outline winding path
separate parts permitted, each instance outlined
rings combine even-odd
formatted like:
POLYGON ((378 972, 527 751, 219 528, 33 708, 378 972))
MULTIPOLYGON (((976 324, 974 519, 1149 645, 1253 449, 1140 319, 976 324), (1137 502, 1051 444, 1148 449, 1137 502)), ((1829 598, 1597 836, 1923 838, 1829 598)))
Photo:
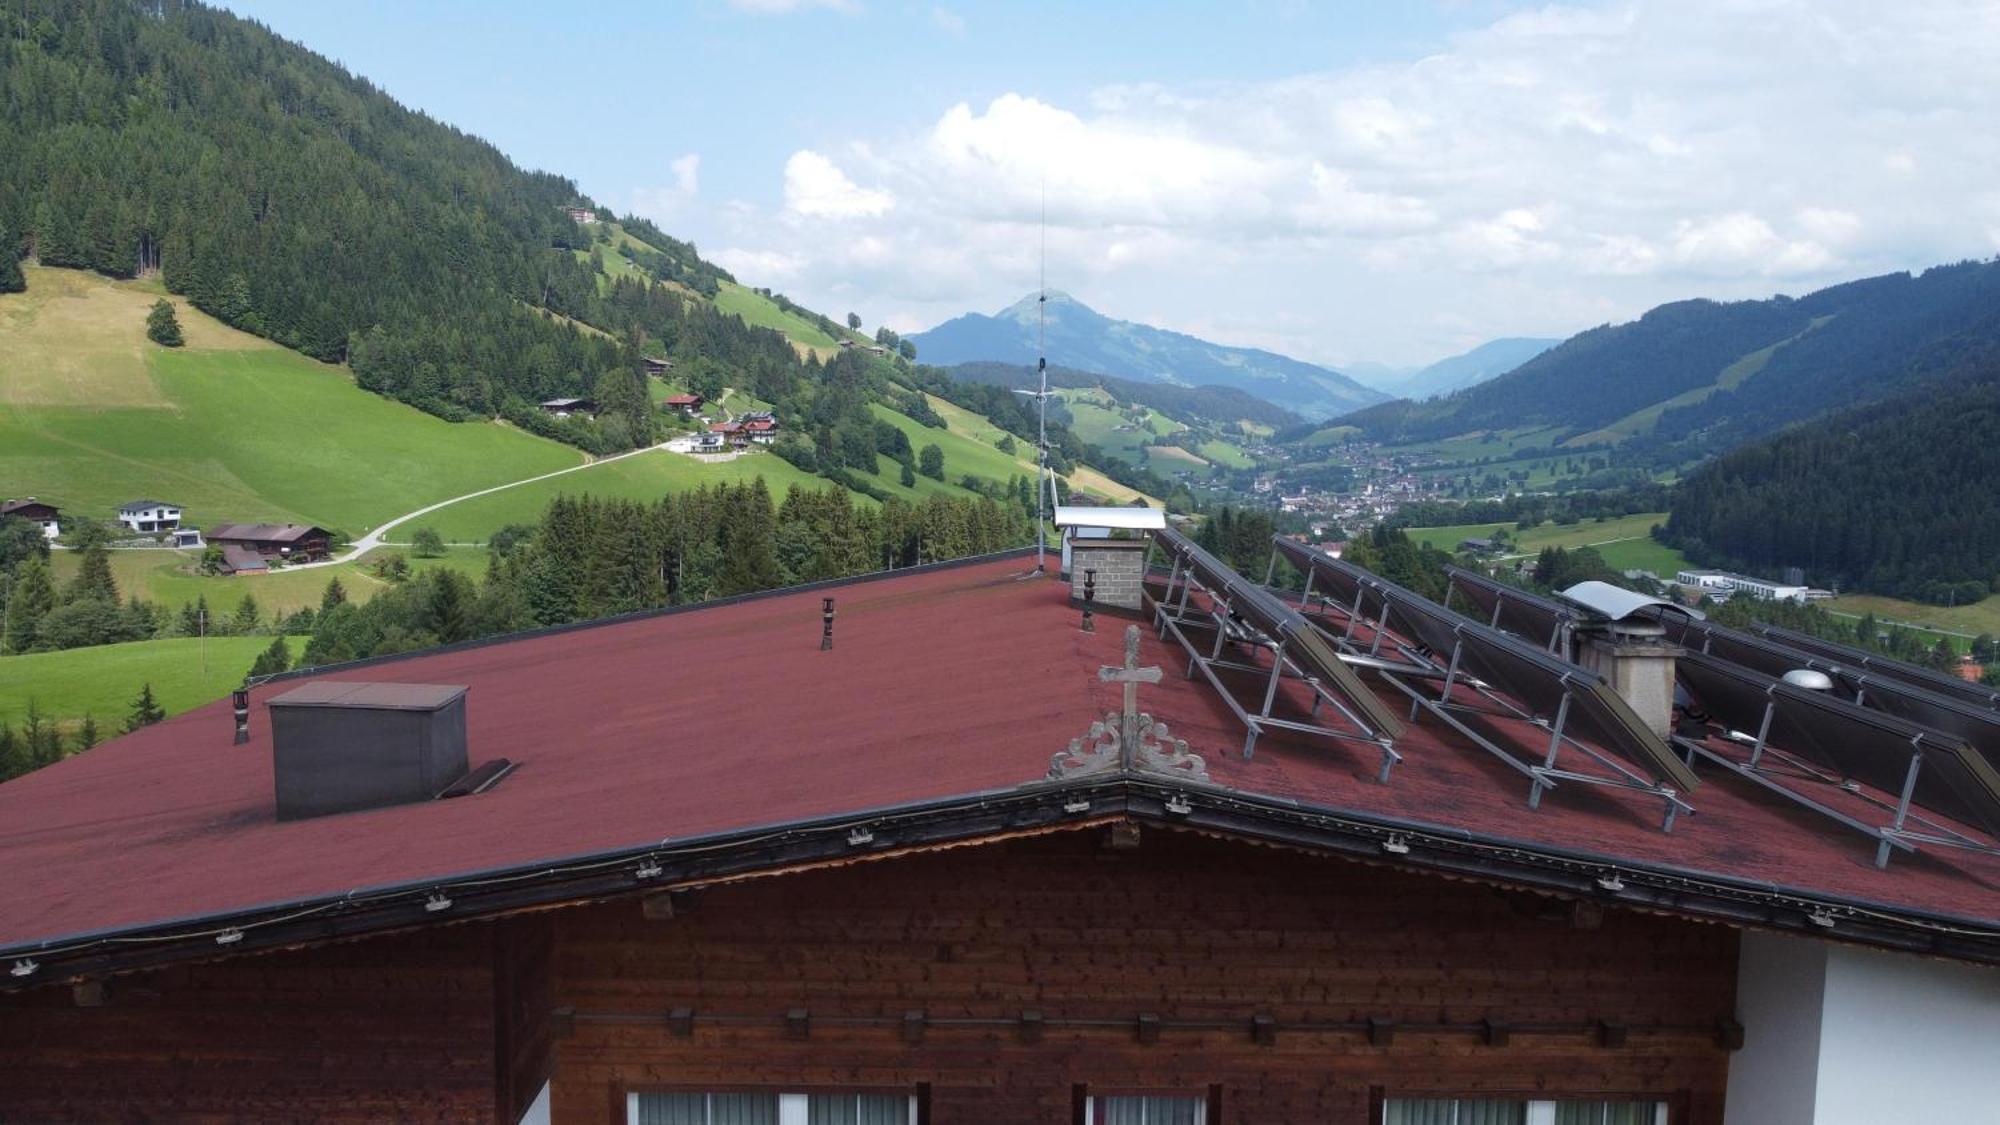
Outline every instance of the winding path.
POLYGON ((525 485, 586 470, 650 452, 665 451, 666 443, 662 443, 592 460, 563 469, 490 487, 437 502, 386 521, 352 543, 349 550, 339 555, 315 562, 287 565, 286 570, 306 569, 350 562, 383 545, 383 538, 386 533, 410 521, 458 503, 525 485))

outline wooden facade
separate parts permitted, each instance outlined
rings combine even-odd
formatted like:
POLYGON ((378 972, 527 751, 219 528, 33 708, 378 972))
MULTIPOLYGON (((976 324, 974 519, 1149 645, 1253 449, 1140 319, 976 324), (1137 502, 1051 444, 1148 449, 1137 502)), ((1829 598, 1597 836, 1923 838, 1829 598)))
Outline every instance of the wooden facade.
POLYGON ((1729 1054, 1716 1028, 1733 1017, 1738 938, 1730 929, 1180 832, 1096 827, 581 906, 111 979, 100 1007, 60 985, 0 998, 0 1120, 122 1118, 141 1105, 147 1118, 514 1121, 548 1079, 554 1122, 618 1122, 628 1091, 750 1088, 907 1090, 942 1123, 1069 1122, 1087 1092, 1182 1091, 1207 1098, 1229 1125, 1365 1125, 1386 1095, 1511 1094, 1541 1098, 1625 1096, 1669 1102, 1674 1125, 1720 1122, 1729 1054))

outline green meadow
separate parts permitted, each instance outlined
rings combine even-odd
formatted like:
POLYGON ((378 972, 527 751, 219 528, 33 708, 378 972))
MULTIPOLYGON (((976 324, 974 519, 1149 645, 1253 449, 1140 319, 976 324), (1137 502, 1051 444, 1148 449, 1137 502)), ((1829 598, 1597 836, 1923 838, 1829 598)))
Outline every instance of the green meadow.
POLYGON ((0 296, 0 492, 41 497, 84 517, 110 519, 119 503, 148 496, 182 505, 187 523, 200 527, 226 521, 311 522, 357 534, 409 509, 482 487, 579 463, 580 453, 500 424, 447 422, 357 388, 344 372, 232 330, 188 308, 180 319, 226 347, 122 350, 115 343, 142 321, 153 294, 142 284, 113 282, 73 271, 30 269, 28 294, 0 296), (58 326, 87 362, 72 367, 59 387, 50 387, 37 359, 52 350, 46 334, 58 326))
MULTIPOLYGON (((0 657, 0 724, 19 727, 31 700, 41 713, 71 728, 87 714, 95 719, 103 738, 116 734, 143 684, 151 683, 157 700, 171 715, 220 698, 239 685, 258 654, 272 643, 271 636, 178 638, 0 657)), ((295 658, 305 638, 287 638, 295 658)))
POLYGON ((1511 521, 1406 529, 1410 540, 1453 552, 1464 538, 1489 538, 1496 528, 1504 528, 1515 544, 1508 556, 1537 554, 1546 547, 1557 546, 1572 550, 1586 545, 1598 551, 1608 565, 1616 569, 1648 569, 1666 579, 1687 563, 1680 553, 1650 538, 1650 527, 1665 521, 1666 513, 1645 513, 1601 521, 1590 521, 1564 526, 1549 521, 1527 531, 1517 531, 1511 521))

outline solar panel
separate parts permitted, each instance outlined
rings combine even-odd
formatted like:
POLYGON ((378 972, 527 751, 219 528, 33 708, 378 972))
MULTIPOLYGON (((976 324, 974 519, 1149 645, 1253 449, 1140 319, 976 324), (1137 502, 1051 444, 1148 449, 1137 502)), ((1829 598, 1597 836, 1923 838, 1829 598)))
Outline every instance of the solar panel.
POLYGON ((1768 637, 1749 634, 1718 625, 1663 616, 1659 618, 1669 637, 1688 650, 1703 652, 1778 679, 1800 668, 1828 674, 1846 700, 1964 739, 1983 755, 1988 765, 2000 771, 2000 712, 1960 699, 1935 693, 1901 680, 1795 648, 1768 637))
POLYGON ((1354 736, 1315 721, 1322 704, 1330 705, 1348 719, 1361 738, 1380 744, 1383 750, 1383 777, 1398 758, 1391 744, 1405 731, 1403 720, 1366 687, 1332 647, 1298 611, 1262 587, 1246 579, 1180 532, 1168 528, 1154 532, 1154 540, 1173 562, 1164 597, 1155 600, 1155 619, 1163 636, 1172 635, 1190 655, 1190 674, 1199 669, 1248 728, 1244 756, 1252 755, 1258 735, 1266 729, 1281 729, 1343 737, 1354 736), (1286 677, 1306 682, 1316 696, 1307 720, 1286 719, 1273 715, 1279 683, 1286 677), (1237 697, 1220 674, 1228 671, 1249 672, 1268 677, 1262 699, 1254 711, 1237 697), (1269 667, 1239 660, 1224 650, 1263 650, 1272 654, 1269 667), (1208 595, 1209 606, 1192 604, 1189 596, 1197 587, 1208 595), (1207 640, 1212 632, 1212 643, 1204 647, 1193 643, 1195 635, 1207 640))
POLYGON ((1989 708, 2000 709, 2000 690, 1861 649, 1772 625, 1759 623, 1751 626, 1751 632, 1782 644, 1852 666, 1938 694, 1960 699, 1989 708))
POLYGON ((1689 651, 1678 660, 1677 677, 1692 699, 1729 729, 1733 740, 1750 746, 1746 757, 1736 758, 1698 740, 1680 739, 1680 745, 1756 783, 1878 839, 1877 864, 1885 863, 1893 847, 1911 851, 1919 842, 1990 851, 1996 848, 1912 810, 1927 810, 2000 838, 2000 774, 1964 738, 1855 704, 1828 693, 1803 687, 1709 654, 1689 651), (1880 814, 1872 821, 1828 804, 1833 799, 1855 810, 1858 801, 1872 806, 1880 814), (1857 782, 1890 796, 1887 800, 1870 796, 1846 783, 1857 782))
POLYGON ((1445 607, 1452 608, 1454 596, 1463 597, 1488 625, 1522 637, 1539 644, 1550 652, 1566 654, 1569 649, 1569 639, 1580 618, 1573 610, 1553 600, 1503 584, 1488 577, 1455 566, 1447 567, 1449 582, 1445 607))
POLYGON ((1535 780, 1529 803, 1538 804, 1542 791, 1564 780, 1645 790, 1667 800, 1667 826, 1677 812, 1689 808, 1674 795, 1697 787, 1699 780, 1662 737, 1647 726, 1600 676, 1513 636, 1430 601, 1376 575, 1280 536, 1273 542, 1279 554, 1307 573, 1325 597, 1349 616, 1340 639, 1355 646, 1357 625, 1364 618, 1372 623, 1370 652, 1379 652, 1387 628, 1421 647, 1416 653, 1447 664, 1444 688, 1437 699, 1426 698, 1391 673, 1385 675, 1419 704, 1535 780), (1547 753, 1538 764, 1463 725, 1454 711, 1471 711, 1452 693, 1462 673, 1492 686, 1521 703, 1532 717, 1552 731, 1547 753), (1588 774, 1557 766, 1560 749, 1577 748, 1619 776, 1588 774))

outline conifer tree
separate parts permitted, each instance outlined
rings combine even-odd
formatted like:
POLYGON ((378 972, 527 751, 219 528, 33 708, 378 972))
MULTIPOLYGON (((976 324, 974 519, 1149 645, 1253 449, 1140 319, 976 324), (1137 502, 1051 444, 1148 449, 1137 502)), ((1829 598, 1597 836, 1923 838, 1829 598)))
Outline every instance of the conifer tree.
POLYGON ((4 223, 0 223, 0 293, 20 292, 25 290, 25 278, 19 262, 19 244, 16 238, 4 223))
POLYGON ((23 653, 35 647, 39 624, 56 605, 56 595, 46 559, 31 557, 19 566, 8 600, 4 631, 0 637, 9 653, 23 653))
POLYGON ((101 601, 116 605, 119 601, 119 593, 110 566, 108 551, 100 541, 90 543, 78 552, 79 568, 65 592, 63 600, 67 604, 89 601, 101 601))
POLYGON ((149 681, 142 685, 141 694, 134 700, 124 724, 124 731, 128 733, 159 722, 166 717, 164 710, 156 700, 149 681))
POLYGON ((248 676, 253 678, 281 673, 289 670, 291 665, 291 655, 285 638, 281 635, 275 638, 270 646, 261 652, 249 670, 248 676))
POLYGON ((253 595, 246 592, 235 611, 232 622, 232 630, 239 634, 247 634, 255 631, 261 622, 261 610, 253 595))
POLYGON ((93 717, 90 713, 86 712, 76 736, 76 744, 79 751, 89 750, 101 741, 101 735, 93 717))
POLYGON ((347 600, 347 594, 343 585, 337 576, 333 576, 329 581, 323 593, 319 608, 320 613, 324 614, 347 600))
POLYGON ((149 339, 163 347, 176 348, 182 346, 184 340, 174 307, 170 301, 163 298, 155 302, 147 316, 147 334, 149 339))

